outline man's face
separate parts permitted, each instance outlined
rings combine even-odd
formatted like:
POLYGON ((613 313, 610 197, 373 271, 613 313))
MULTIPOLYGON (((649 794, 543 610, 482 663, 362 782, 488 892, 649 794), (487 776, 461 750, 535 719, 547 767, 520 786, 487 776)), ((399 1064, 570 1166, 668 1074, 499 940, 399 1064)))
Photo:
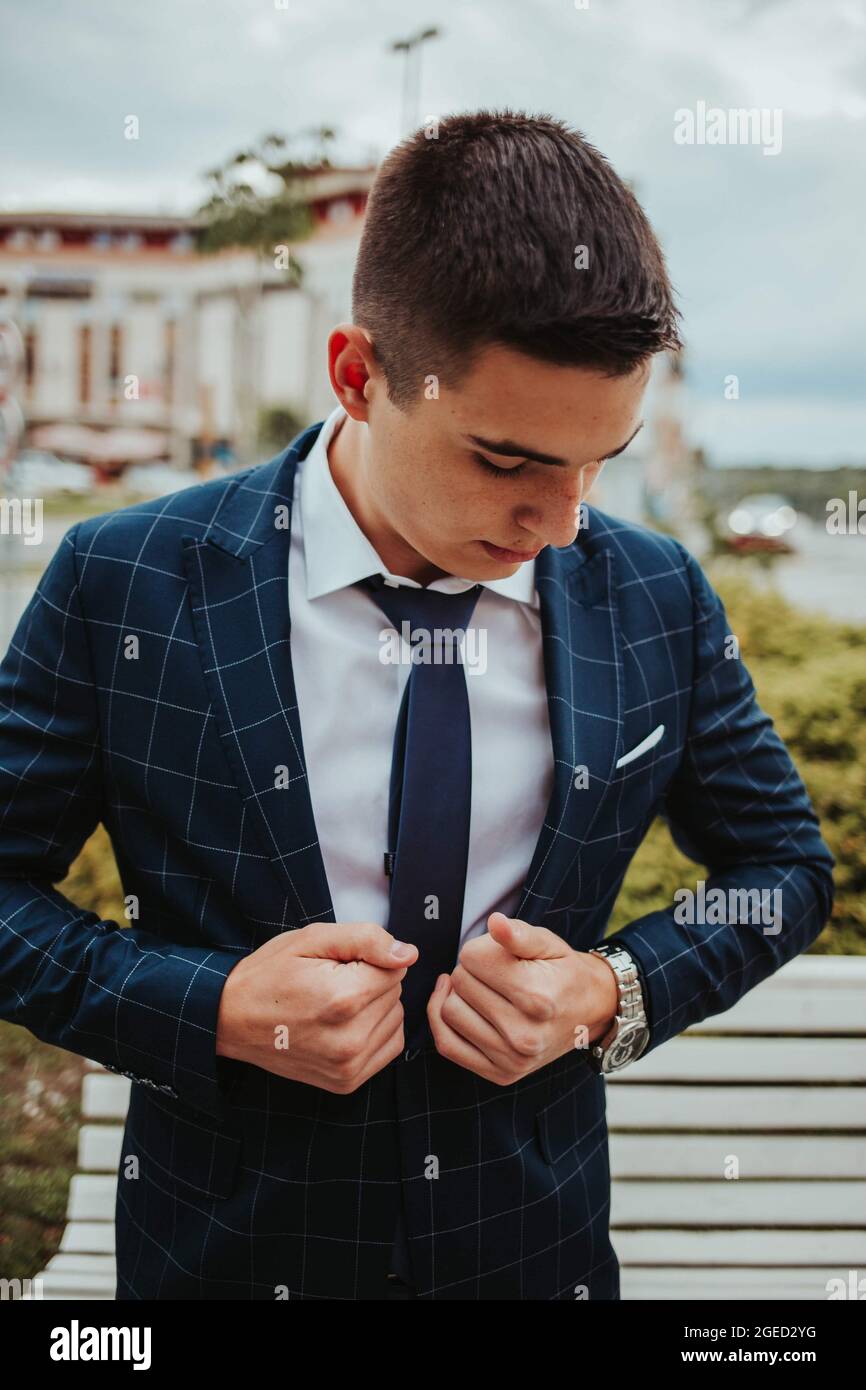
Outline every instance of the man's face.
POLYGON ((546 364, 499 345, 484 349, 457 389, 443 389, 437 399, 420 398, 404 413, 389 401, 383 376, 374 370, 366 384, 366 434, 360 468, 353 481, 365 531, 391 570, 428 583, 436 570, 476 581, 507 577, 546 546, 563 547, 573 542, 579 529, 579 509, 607 457, 625 446, 640 425, 640 407, 650 370, 646 364, 626 377, 608 378, 595 370, 546 364), (545 462, 534 454, 562 462, 545 462))

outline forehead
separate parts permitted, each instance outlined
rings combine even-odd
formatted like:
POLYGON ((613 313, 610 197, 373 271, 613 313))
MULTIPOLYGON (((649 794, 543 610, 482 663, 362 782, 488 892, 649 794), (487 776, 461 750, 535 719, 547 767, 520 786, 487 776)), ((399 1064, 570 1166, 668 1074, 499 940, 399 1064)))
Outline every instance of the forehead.
POLYGON ((583 441, 602 444, 607 451, 615 449, 626 440, 639 422, 641 404, 651 372, 647 362, 625 377, 607 377, 595 369, 546 363, 497 344, 481 350, 471 370, 465 374, 456 392, 451 393, 451 424, 455 432, 466 432, 494 439, 514 439, 549 453, 569 457, 583 441))

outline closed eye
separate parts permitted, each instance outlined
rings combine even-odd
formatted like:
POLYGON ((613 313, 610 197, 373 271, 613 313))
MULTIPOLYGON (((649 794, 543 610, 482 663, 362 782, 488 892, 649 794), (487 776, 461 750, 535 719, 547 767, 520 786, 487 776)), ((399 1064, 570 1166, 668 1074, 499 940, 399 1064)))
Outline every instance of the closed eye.
POLYGON ((494 464, 484 457, 476 452, 473 452, 471 456, 474 460, 488 472, 498 477, 506 475, 515 476, 521 474, 527 466, 526 462, 510 467, 501 467, 494 464))

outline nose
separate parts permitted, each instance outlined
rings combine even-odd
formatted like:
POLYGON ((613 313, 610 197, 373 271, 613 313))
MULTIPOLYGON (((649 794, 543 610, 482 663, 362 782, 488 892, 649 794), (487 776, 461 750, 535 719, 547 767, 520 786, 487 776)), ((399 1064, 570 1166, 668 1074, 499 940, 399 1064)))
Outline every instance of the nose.
POLYGON ((518 523, 535 537, 540 538, 543 544, 559 548, 570 545, 575 539, 579 529, 580 521, 579 515, 581 503, 589 490, 588 481, 581 473, 551 481, 543 495, 534 504, 521 506, 517 515, 518 523))

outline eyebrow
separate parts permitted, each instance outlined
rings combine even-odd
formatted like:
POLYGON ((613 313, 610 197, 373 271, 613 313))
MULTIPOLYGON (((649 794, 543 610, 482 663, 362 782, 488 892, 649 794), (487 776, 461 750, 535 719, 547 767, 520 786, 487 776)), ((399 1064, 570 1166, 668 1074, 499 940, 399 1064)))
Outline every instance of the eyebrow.
MULTIPOLYGON (((508 439, 495 441, 468 433, 464 438, 489 451, 506 457, 519 457, 529 461, 534 461, 557 467, 568 467, 568 460, 536 450, 530 446, 524 446, 508 439)), ((607 461, 624 452, 646 422, 641 420, 634 432, 624 444, 601 456, 598 461, 607 461)))

